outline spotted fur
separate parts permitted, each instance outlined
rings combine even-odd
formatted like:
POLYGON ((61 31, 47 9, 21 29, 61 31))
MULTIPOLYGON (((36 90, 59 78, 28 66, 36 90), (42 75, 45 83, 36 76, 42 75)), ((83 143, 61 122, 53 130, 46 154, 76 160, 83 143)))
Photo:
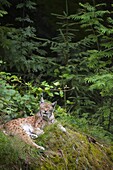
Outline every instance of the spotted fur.
POLYGON ((2 125, 2 129, 5 134, 13 136, 18 136, 25 142, 30 145, 35 147, 39 149, 44 149, 43 147, 38 145, 34 142, 32 138, 35 138, 44 133, 43 128, 48 125, 54 123, 55 120, 53 112, 54 112, 54 108, 56 103, 57 102, 51 103, 44 102, 43 98, 42 97, 40 104, 40 109, 38 113, 33 116, 29 116, 25 118, 20 118, 12 120, 2 125))

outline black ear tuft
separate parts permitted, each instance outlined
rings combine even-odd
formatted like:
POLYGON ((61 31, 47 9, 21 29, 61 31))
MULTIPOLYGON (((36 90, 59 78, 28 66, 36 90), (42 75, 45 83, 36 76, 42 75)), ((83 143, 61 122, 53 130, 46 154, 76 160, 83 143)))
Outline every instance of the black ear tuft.
POLYGON ((44 103, 43 93, 42 92, 41 97, 40 103, 44 103))
POLYGON ((57 103, 57 101, 56 101, 52 103, 52 107, 56 107, 55 106, 57 103))

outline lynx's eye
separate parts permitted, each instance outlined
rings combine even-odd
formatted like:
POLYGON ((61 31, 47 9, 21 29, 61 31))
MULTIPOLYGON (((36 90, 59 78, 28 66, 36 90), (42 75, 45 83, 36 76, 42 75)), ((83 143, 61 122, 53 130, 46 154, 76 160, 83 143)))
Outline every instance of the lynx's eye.
POLYGON ((49 121, 52 115, 53 110, 49 110, 49 111, 46 112, 46 110, 43 114, 43 119, 47 121, 49 121))

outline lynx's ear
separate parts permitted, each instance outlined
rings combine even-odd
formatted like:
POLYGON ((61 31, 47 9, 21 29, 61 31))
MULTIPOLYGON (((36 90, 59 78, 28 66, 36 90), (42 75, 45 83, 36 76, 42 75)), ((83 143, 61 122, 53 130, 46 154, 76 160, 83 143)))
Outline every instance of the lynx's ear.
POLYGON ((41 98, 40 103, 44 103, 43 93, 42 95, 41 93, 41 98))
POLYGON ((52 103, 52 107, 56 107, 55 106, 57 103, 57 101, 56 101, 52 103))

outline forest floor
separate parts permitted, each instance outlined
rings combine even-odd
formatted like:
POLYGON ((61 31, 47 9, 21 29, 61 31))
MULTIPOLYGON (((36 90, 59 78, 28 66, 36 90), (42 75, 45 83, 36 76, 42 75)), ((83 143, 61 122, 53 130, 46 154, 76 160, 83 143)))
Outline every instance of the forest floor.
POLYGON ((17 138, 15 137, 11 137, 4 135, 1 131, 0 134, 0 170, 113 170, 113 147, 112 145, 103 143, 98 141, 92 137, 83 133, 80 132, 72 126, 71 125, 66 127, 66 123, 64 125, 66 128, 67 132, 63 132, 58 128, 57 124, 56 124, 45 128, 45 133, 42 135, 37 139, 34 141, 39 145, 45 147, 45 151, 35 149, 25 144, 17 138))

